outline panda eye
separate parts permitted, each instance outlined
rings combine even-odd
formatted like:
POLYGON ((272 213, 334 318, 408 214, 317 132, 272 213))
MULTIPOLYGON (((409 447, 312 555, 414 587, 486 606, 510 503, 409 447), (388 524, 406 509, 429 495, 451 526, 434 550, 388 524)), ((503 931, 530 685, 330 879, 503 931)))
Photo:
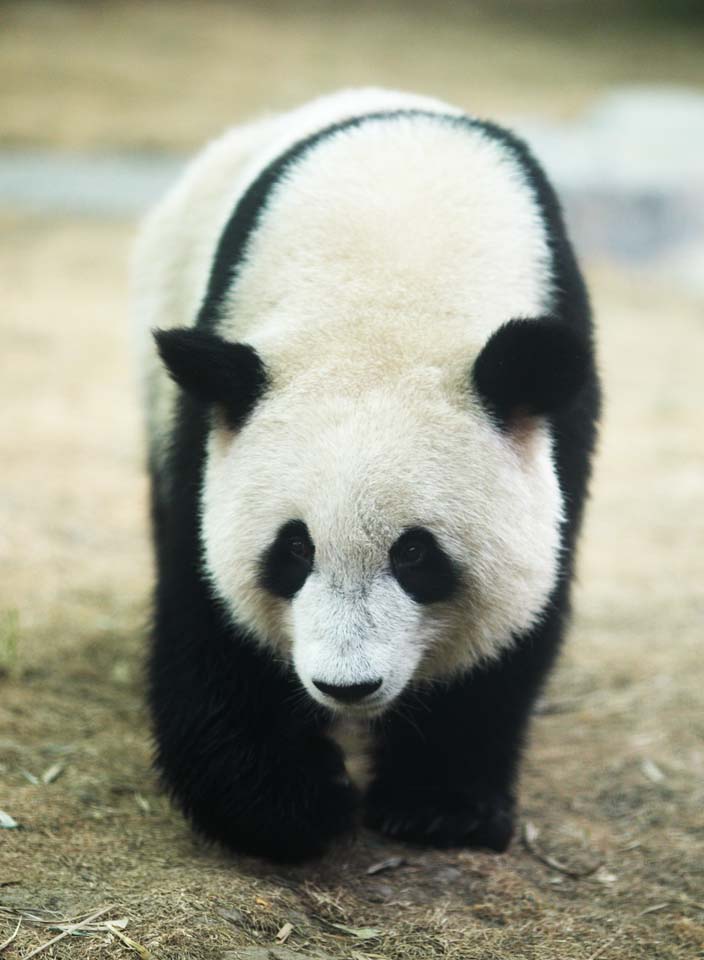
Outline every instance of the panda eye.
POLYGON ((274 595, 290 601, 301 588, 313 569, 315 550, 315 545, 303 520, 293 519, 285 523, 277 532, 276 536, 259 560, 259 584, 274 595))
POLYGON ((460 572, 455 563, 445 551, 429 529, 421 527, 415 527, 405 531, 391 547, 389 553, 391 572, 403 590, 415 601, 421 604, 429 604, 449 599, 459 586, 460 572))
POLYGON ((425 545, 418 541, 410 541, 403 545, 398 554, 397 562, 404 566, 417 566, 421 564, 425 558, 427 553, 425 545))
POLYGON ((302 537, 297 536, 289 538, 287 545, 289 553, 297 559, 306 562, 310 562, 312 555, 312 548, 309 542, 302 537))

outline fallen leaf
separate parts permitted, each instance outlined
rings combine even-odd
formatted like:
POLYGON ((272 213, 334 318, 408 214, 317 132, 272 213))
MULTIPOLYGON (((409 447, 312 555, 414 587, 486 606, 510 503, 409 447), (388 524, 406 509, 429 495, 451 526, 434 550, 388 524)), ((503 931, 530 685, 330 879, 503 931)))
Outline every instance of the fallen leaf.
POLYGON ((42 783, 46 785, 50 784, 56 780, 60 776, 64 769, 64 765, 60 763, 55 763, 45 770, 42 775, 41 778, 42 783))
POLYGON ((610 885, 616 882, 618 878, 616 875, 608 871, 604 867, 600 867, 594 874, 594 878, 596 881, 605 885, 610 885))
POLYGON ((302 953, 283 946, 255 946, 232 950, 228 950, 220 954, 220 960, 303 960, 334 960, 329 954, 318 951, 302 953))
POLYGON ((151 813, 151 807, 148 800, 144 797, 138 792, 134 794, 135 800, 140 809, 145 813, 151 813))
POLYGON ((662 783, 666 778, 662 770, 651 760, 646 758, 641 764, 641 771, 652 783, 662 783))
POLYGON ((350 927, 336 923, 329 923, 330 926, 356 938, 362 940, 370 940, 378 938, 381 933, 380 929, 368 927, 358 927, 360 928, 350 927))
POLYGON ((526 843, 530 844, 536 841, 539 836, 539 830, 532 821, 526 821, 524 825, 524 838, 526 843))
POLYGON ((406 864, 406 858, 399 856, 394 856, 374 864, 366 870, 366 875, 374 875, 381 872, 395 869, 406 864))

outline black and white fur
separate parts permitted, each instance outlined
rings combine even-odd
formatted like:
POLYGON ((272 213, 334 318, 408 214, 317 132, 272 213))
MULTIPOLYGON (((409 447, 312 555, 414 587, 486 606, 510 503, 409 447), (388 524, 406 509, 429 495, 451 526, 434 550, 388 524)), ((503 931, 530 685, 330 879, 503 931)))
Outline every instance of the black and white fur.
POLYGON ((159 767, 175 798, 198 830, 236 850, 290 861, 317 855, 358 818, 391 836, 429 844, 506 848, 512 834, 517 766, 531 708, 557 652, 567 617, 575 544, 586 490, 599 401, 588 301, 553 191, 525 146, 506 131, 432 99, 363 89, 329 96, 291 113, 232 130, 202 153, 144 225, 135 257, 135 302, 143 347, 158 578, 149 685, 159 767), (369 741, 368 781, 363 792, 351 783, 333 730, 341 720, 365 727, 369 741))

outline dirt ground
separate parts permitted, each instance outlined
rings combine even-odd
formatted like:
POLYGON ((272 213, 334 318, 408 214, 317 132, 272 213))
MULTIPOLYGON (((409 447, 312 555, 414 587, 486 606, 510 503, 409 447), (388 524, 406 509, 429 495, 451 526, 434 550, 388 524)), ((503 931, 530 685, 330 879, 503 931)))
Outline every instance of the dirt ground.
MULTIPOLYGON (((604 264, 587 264, 600 330, 599 347, 606 388, 606 410, 593 494, 583 541, 574 625, 562 661, 536 716, 522 782, 522 839, 503 857, 474 852, 425 852, 364 834, 315 865, 286 869, 226 856, 194 838, 160 792, 151 771, 148 725, 143 704, 142 664, 152 571, 147 533, 146 487, 126 314, 125 265, 133 224, 0 215, 2 371, 0 394, 0 808, 20 826, 0 831, 0 954, 21 959, 61 932, 60 923, 104 910, 95 925, 42 951, 41 958, 141 957, 145 960, 440 960, 687 960, 704 955, 704 695, 701 659, 704 573, 703 306, 644 273, 627 275, 604 264), (394 856, 403 862, 369 874, 369 868, 394 856), (282 947, 275 937, 288 923, 292 928, 282 947), (16 939, 1 952, 22 918, 16 939)), ((71 145, 185 145, 224 121, 223 62, 207 64, 207 43, 196 55, 187 36, 190 6, 175 6, 165 37, 208 74, 184 94, 184 120, 165 92, 175 70, 160 60, 154 36, 163 4, 129 7, 134 35, 128 33, 124 6, 29 4, 0 6, 17 42, 0 29, 0 60, 14 82, 0 82, 4 139, 71 145), (149 54, 154 84, 140 102, 129 66, 149 54)), ((548 98, 550 78, 537 61, 567 56, 567 48, 536 47, 485 95, 491 109, 506 106, 518 74, 528 78, 515 105, 567 111, 619 74, 618 58, 607 51, 602 75, 591 60, 583 76, 548 98)), ((460 79, 457 44, 448 25, 433 51, 447 43, 447 64, 431 84, 407 51, 387 50, 388 24, 371 45, 378 57, 373 78, 450 95, 453 83, 468 103, 476 65, 460 79)), ((334 63, 323 36, 342 18, 349 30, 362 29, 344 7, 308 39, 307 20, 288 17, 282 8, 267 21, 283 56, 287 31, 298 30, 324 59, 319 89, 362 78, 353 37, 334 63)), ((299 41, 289 50, 292 81, 283 99, 307 97, 316 83, 299 41)), ((251 87, 236 90, 234 116, 250 94, 255 107, 265 100, 255 52, 241 41, 251 87)), ((682 46, 681 72, 702 70, 700 49, 675 30, 660 42, 682 46)), ((265 37, 261 13, 236 7, 251 36, 265 37)), ((395 16, 405 36, 419 37, 424 23, 395 16)), ((492 20, 483 33, 488 58, 501 32, 492 20)), ((235 9, 202 4, 235 25, 235 9)), ((279 62, 273 81, 281 104, 285 70, 279 62)), ((208 20, 209 44, 229 44, 208 20)))
POLYGON ((695 0, 476 0, 354 0, 221 0, 68 3, 57 0, 0 0, 0 141, 6 144, 53 143, 63 147, 101 148, 107 146, 151 148, 197 146, 224 127, 257 111, 297 105, 309 98, 346 85, 381 85, 416 90, 448 99, 480 115, 497 116, 536 112, 567 117, 587 106, 595 96, 621 84, 703 84, 704 8, 695 0))

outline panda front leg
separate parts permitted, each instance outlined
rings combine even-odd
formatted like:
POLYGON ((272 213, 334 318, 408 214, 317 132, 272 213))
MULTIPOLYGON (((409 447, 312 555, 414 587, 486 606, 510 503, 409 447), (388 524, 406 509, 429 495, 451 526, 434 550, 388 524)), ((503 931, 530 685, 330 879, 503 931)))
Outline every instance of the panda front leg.
POLYGON ((375 724, 374 775, 366 797, 365 824, 396 839, 440 847, 481 847, 503 852, 509 845, 514 831, 517 773, 531 710, 559 647, 563 617, 558 607, 552 607, 541 626, 522 638, 499 662, 480 668, 452 682, 410 690, 392 710, 375 724))
POLYGON ((346 775, 341 750, 326 734, 326 718, 307 698, 289 670, 279 666, 249 641, 236 635, 204 595, 205 587, 195 592, 184 584, 157 603, 155 632, 149 668, 150 698, 156 744, 156 763, 171 794, 198 832, 234 851, 291 863, 320 855, 331 841, 353 828, 357 796, 346 775))

